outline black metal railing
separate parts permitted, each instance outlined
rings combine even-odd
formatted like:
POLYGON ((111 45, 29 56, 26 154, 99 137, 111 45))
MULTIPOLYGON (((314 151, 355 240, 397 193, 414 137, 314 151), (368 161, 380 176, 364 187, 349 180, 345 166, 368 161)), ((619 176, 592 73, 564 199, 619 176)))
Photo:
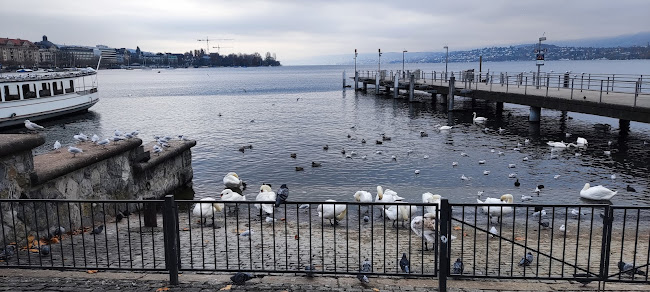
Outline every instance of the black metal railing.
POLYGON ((441 291, 446 287, 447 277, 462 278, 542 279, 608 282, 647 282, 650 263, 650 228, 644 224, 650 217, 650 207, 603 205, 451 204, 444 198, 440 205, 416 203, 288 202, 274 208, 274 202, 244 201, 230 202, 220 201, 174 200, 171 195, 162 200, 74 200, 8 199, 0 200, 0 267, 99 270, 136 270, 169 272, 171 284, 178 283, 178 271, 237 271, 267 273, 324 274, 342 274, 374 276, 438 277, 441 291), (403 255, 410 261, 408 274, 399 264, 403 255), (370 263, 370 269, 362 271, 363 262, 370 263), (457 261, 463 264, 462 270, 458 269, 457 261))

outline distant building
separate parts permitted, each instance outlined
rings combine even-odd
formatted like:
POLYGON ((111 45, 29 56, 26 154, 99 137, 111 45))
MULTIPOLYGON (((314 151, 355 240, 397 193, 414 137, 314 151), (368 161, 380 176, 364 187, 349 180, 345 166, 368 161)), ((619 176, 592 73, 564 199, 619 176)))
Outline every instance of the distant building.
POLYGON ((35 44, 38 48, 38 59, 37 63, 41 64, 51 64, 56 66, 56 55, 59 50, 58 46, 48 40, 46 35, 44 35, 41 42, 36 42, 35 44))
POLYGON ((25 65, 30 66, 36 63, 38 59, 38 47, 33 43, 27 40, 15 39, 4 38, 0 38, 0 62, 7 63, 12 63, 18 65, 25 65))
POLYGON ((75 67, 80 66, 86 66, 93 65, 94 62, 98 57, 95 56, 93 47, 71 46, 61 46, 60 49, 63 66, 75 67))
POLYGON ((117 56, 116 49, 103 45, 97 45, 94 49, 94 55, 97 57, 101 56, 102 60, 102 63, 117 63, 117 56))

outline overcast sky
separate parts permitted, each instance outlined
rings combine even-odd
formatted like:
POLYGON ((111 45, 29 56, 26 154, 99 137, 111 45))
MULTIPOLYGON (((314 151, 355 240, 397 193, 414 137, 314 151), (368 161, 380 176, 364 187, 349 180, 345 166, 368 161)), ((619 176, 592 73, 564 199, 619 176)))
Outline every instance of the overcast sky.
POLYGON ((276 53, 279 61, 288 64, 314 56, 352 53, 356 47, 360 52, 393 51, 443 51, 442 46, 449 45, 450 51, 498 45, 533 43, 545 32, 550 44, 554 40, 567 40, 637 33, 650 30, 650 1, 644 0, 603 1, 599 0, 560 0, 526 1, 483 0, 477 1, 403 0, 382 1, 360 0, 304 0, 300 1, 280 0, 255 1, 241 0, 189 0, 175 1, 159 0, 65 1, 43 0, 0 0, 0 37, 17 38, 39 41, 44 34, 56 44, 105 45, 118 48, 140 46, 144 51, 180 53, 199 48, 206 48, 206 43, 196 40, 210 38, 210 52, 216 52, 215 46, 223 46, 219 53, 276 53))

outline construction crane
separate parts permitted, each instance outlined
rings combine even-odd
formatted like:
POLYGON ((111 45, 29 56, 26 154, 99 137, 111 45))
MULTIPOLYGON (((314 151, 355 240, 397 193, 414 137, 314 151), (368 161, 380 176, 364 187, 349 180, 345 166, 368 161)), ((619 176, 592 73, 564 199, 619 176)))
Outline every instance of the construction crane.
POLYGON ((235 39, 209 39, 209 37, 204 38, 206 39, 200 39, 196 41, 202 42, 206 42, 206 52, 209 56, 209 47, 210 49, 209 43, 210 41, 225 40, 231 41, 235 39))
POLYGON ((217 45, 216 47, 212 47, 212 48, 216 48, 217 49, 217 53, 219 53, 219 50, 222 48, 234 48, 232 47, 224 47, 217 45))

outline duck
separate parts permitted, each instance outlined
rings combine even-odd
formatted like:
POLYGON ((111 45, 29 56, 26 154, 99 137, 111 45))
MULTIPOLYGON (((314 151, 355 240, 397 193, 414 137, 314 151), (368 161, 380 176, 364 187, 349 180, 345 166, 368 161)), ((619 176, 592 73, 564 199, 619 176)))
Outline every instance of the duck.
POLYGON ((427 193, 422 194, 422 202, 426 204, 438 204, 437 209, 438 211, 436 213, 436 207, 434 206, 425 206, 424 208, 426 213, 431 213, 435 216, 440 209, 441 199, 442 197, 438 194, 433 194, 429 192, 425 192, 427 193))
POLYGON ((587 199, 594 200, 609 200, 618 193, 617 191, 613 191, 601 185, 590 187, 590 183, 586 183, 583 188, 580 192, 580 197, 587 199))
POLYGON ((214 213, 223 211, 224 204, 216 203, 216 199, 209 197, 207 198, 203 198, 199 201, 209 202, 207 203, 197 203, 193 209, 193 215, 201 219, 201 225, 205 224, 208 218, 214 218, 214 213))
POLYGON ((478 117, 476 116, 476 112, 473 112, 473 121, 476 122, 486 122, 487 120, 487 118, 483 117, 478 117))
POLYGON ((397 221, 401 221, 402 228, 404 226, 404 221, 410 221, 413 216, 417 214, 417 206, 409 205, 392 205, 384 211, 387 218, 393 221, 393 226, 396 226, 397 221))
MULTIPOLYGON (((512 194, 503 194, 499 199, 493 198, 488 197, 483 201, 477 198, 477 204, 512 204, 514 200, 512 194)), ((495 207, 483 206, 482 208, 484 212, 492 216, 500 217, 506 214, 512 213, 513 210, 512 207, 508 207, 504 206, 504 207, 497 206, 495 207)))
POLYGON ((514 184, 514 186, 519 187, 520 186, 520 182, 519 182, 518 178, 517 178, 514 184))
MULTIPOLYGON (((331 225, 337 225, 339 221, 344 219, 347 213, 347 209, 346 204, 321 204, 317 206, 318 216, 329 220, 331 225), (334 220, 334 222, 331 221, 334 220)), ((336 202, 335 200, 329 199, 325 202, 336 202)))
POLYGON ((233 188, 238 189, 242 189, 243 187, 243 182, 235 172, 230 172, 223 178, 223 182, 226 188, 233 189, 233 188))
POLYGON ((413 232, 419 237, 424 238, 425 250, 429 250, 427 245, 431 244, 433 249, 436 239, 435 235, 436 229, 436 213, 425 213, 424 216, 417 216, 413 217, 410 225, 413 232))
MULTIPOLYGON (((272 191, 271 186, 267 184, 263 184, 260 188, 260 190, 256 197, 256 201, 271 201, 275 202, 276 200, 276 193, 272 191)), ((271 204, 254 204, 254 206, 260 210, 261 213, 262 211, 267 214, 273 214, 274 210, 274 203, 269 203, 271 204)))

